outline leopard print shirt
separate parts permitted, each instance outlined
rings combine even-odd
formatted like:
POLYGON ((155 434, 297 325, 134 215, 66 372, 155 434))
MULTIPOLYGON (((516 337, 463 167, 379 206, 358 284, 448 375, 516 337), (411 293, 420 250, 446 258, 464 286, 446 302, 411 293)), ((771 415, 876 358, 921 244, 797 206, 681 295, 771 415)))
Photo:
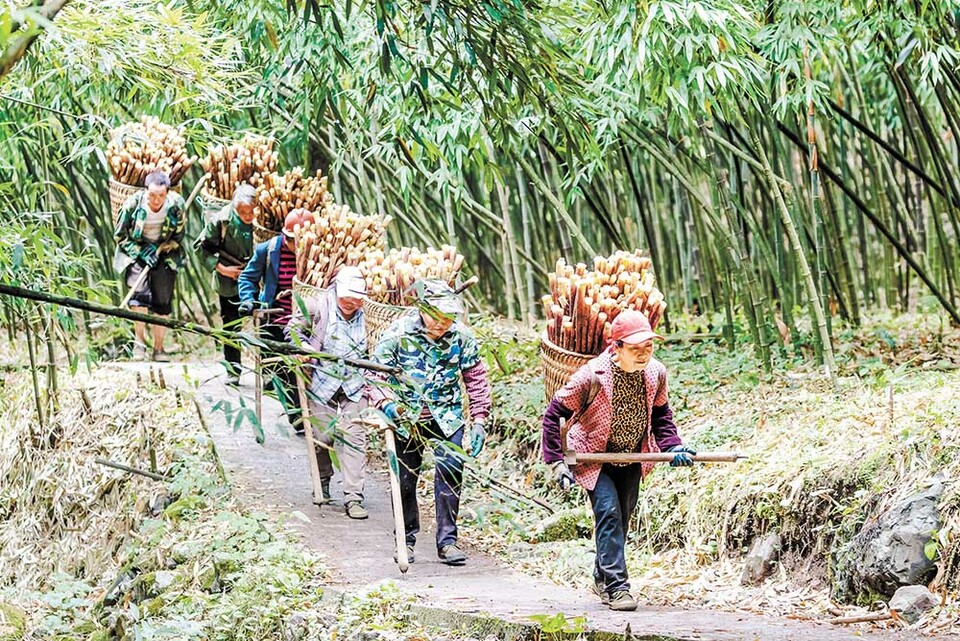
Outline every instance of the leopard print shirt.
POLYGON ((647 397, 644 370, 628 373, 613 364, 613 394, 612 403, 613 413, 607 449, 608 453, 628 453, 637 452, 647 429, 648 419, 647 397))

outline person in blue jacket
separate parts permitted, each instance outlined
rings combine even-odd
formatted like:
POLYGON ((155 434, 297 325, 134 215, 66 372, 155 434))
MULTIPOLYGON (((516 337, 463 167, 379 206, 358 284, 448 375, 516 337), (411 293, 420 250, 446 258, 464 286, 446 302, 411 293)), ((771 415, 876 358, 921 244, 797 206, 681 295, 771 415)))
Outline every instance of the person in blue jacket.
MULTIPOLYGON (((304 210, 297 209, 289 213, 285 219, 281 235, 255 245, 251 259, 240 274, 238 280, 239 312, 246 315, 251 314, 255 307, 281 310, 268 316, 261 326, 261 332, 264 337, 278 342, 285 341, 285 330, 291 316, 293 300, 291 293, 293 279, 296 273, 296 252, 295 231, 304 210)), ((298 433, 302 433, 301 411, 296 392, 296 371, 294 367, 282 363, 274 367, 264 369, 265 380, 283 406, 290 423, 298 433)))

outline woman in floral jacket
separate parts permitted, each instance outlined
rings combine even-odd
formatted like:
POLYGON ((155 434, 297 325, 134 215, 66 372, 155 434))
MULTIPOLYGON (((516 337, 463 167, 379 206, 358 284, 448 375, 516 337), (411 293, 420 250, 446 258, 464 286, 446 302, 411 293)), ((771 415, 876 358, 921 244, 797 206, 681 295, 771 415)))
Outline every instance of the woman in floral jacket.
POLYGON ((568 446, 580 453, 676 452, 670 466, 691 466, 693 450, 682 445, 669 407, 666 368, 653 357, 654 338, 660 338, 652 330, 646 317, 639 311, 623 311, 611 325, 611 343, 608 349, 579 369, 565 386, 556 392, 544 415, 542 447, 545 462, 551 465, 556 479, 565 490, 576 481, 587 490, 595 517, 596 559, 594 572, 595 588, 604 603, 614 610, 635 610, 638 605, 630 593, 624 549, 630 519, 638 499, 640 481, 652 470, 652 464, 578 464, 573 474, 564 462, 560 431, 560 419, 570 422, 568 446))

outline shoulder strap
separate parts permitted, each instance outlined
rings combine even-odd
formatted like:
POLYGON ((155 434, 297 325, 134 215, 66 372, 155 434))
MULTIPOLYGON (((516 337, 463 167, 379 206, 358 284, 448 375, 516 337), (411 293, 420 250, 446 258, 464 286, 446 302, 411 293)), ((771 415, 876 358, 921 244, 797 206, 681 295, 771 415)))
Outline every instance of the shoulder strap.
POLYGON ((590 387, 588 391, 586 402, 582 406, 580 412, 570 417, 568 422, 572 424, 580 420, 595 400, 600 390, 601 386, 599 377, 593 369, 591 364, 591 378, 590 387))

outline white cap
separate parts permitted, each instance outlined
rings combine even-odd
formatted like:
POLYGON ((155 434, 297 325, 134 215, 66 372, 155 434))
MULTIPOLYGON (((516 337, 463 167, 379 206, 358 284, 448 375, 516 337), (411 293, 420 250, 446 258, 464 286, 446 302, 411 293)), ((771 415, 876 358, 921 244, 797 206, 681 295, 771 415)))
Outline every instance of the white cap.
POLYGON ((338 272, 334 280, 336 287, 336 294, 338 298, 344 298, 349 297, 353 298, 366 299, 368 298, 366 291, 366 283, 359 268, 355 266, 344 266, 338 272))

